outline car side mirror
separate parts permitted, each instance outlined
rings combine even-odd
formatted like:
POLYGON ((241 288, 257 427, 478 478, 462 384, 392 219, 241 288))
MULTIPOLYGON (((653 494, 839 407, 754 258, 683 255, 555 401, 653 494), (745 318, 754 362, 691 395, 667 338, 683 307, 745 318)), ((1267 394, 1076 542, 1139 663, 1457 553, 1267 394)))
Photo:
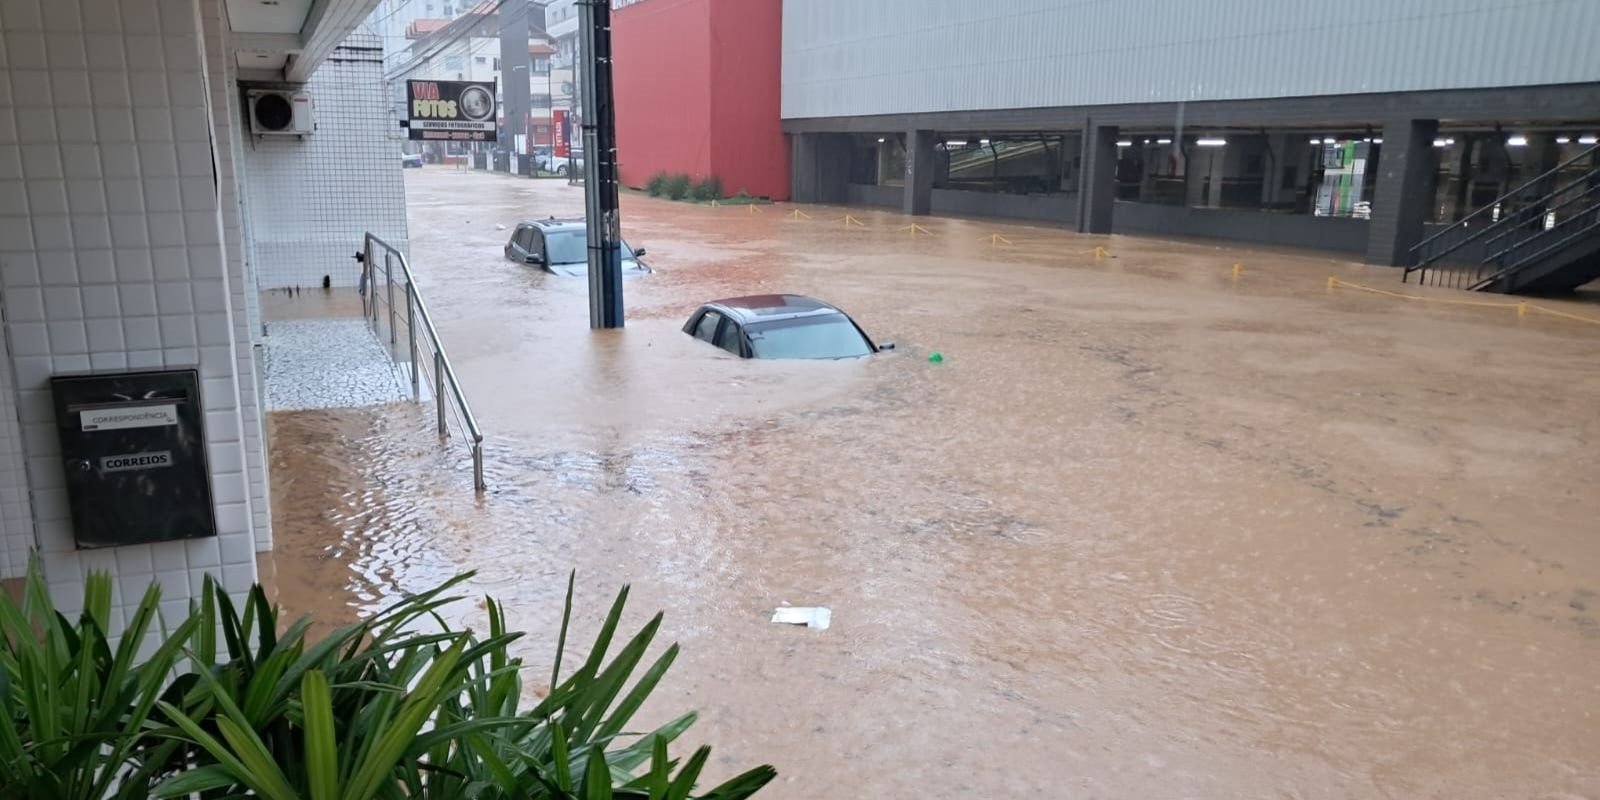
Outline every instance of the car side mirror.
POLYGON ((647 254, 647 250, 642 246, 634 249, 634 256, 643 256, 647 254))
POLYGON ((890 342, 886 343, 882 343, 878 345, 878 350, 881 352, 893 351, 896 347, 895 343, 890 342))
POLYGON ((542 256, 535 254, 528 254, 526 257, 526 263, 531 264, 543 264, 544 260, 542 256))

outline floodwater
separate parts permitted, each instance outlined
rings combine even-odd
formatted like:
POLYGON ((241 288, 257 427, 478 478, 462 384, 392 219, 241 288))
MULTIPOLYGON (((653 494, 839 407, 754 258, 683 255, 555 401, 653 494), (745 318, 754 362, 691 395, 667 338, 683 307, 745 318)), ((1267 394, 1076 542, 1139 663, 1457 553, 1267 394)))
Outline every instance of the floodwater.
MULTIPOLYGON (((933 218, 921 234, 896 214, 811 207, 713 208, 626 195, 623 227, 660 272, 627 283, 628 329, 590 333, 585 284, 502 261, 500 248, 517 218, 580 212, 582 194, 561 184, 430 169, 407 172, 414 268, 487 437, 488 494, 475 498, 464 447, 439 448, 430 406, 275 415, 271 423, 276 580, 284 604, 334 622, 465 569, 478 570, 473 588, 504 600, 534 676, 548 669, 567 573, 576 570, 583 641, 620 585, 632 583, 631 622, 665 609, 664 637, 685 649, 646 714, 655 721, 692 707, 703 715, 688 738, 715 745, 717 777, 766 761, 781 771, 770 798, 920 797, 1287 798, 1600 798, 1600 325, 1511 309, 1421 303, 1327 285, 1326 277, 1401 290, 1395 272, 1297 254, 933 218), (855 363, 742 362, 682 335, 678 326, 706 298, 779 291, 811 293, 840 305, 895 352, 855 363), (769 623, 782 604, 830 606, 834 625, 823 632, 769 623)), ((1600 305, 1549 300, 1548 308, 1600 318, 1600 305)))

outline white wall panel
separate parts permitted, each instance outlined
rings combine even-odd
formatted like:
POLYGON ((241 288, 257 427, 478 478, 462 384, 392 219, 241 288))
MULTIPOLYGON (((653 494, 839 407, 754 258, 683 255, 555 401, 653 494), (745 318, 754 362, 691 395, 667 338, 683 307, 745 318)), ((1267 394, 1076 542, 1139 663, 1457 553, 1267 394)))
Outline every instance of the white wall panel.
POLYGON ((1260 98, 1572 83, 1600 81, 1600 50, 1589 41, 1600 28, 1600 0, 1344 0, 1318 3, 1281 0, 882 0, 792 0, 784 6, 783 117, 795 118, 991 109, 1260 98))
MULTIPOLYGON (((403 177, 401 171, 399 129, 384 78, 381 53, 365 49, 340 49, 316 71, 304 90, 312 97, 316 131, 307 137, 249 137, 243 149, 245 203, 250 212, 248 258, 259 288, 318 287, 327 275, 335 287, 354 287, 361 271, 351 257, 362 245, 367 230, 404 249, 407 235, 403 177)), ((359 31, 348 38, 341 48, 376 48, 382 45, 379 36, 359 31)))

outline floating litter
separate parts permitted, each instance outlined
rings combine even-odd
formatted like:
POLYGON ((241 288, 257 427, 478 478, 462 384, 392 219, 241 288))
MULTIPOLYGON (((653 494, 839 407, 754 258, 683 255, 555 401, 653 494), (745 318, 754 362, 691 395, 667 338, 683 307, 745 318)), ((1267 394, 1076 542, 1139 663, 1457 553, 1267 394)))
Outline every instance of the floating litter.
POLYGON ((944 358, 940 352, 935 351, 929 355, 928 360, 931 363, 943 363, 944 358))
POLYGON ((781 607, 774 611, 771 622, 777 624, 785 624, 801 626, 817 629, 827 629, 831 623, 831 609, 824 607, 781 607))

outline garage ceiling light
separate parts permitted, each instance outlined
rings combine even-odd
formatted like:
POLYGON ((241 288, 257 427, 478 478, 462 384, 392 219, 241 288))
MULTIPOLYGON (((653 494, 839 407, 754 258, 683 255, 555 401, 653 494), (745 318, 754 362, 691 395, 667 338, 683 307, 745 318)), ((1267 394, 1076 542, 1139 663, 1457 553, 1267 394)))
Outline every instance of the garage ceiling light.
POLYGON ((1578 140, 1578 144, 1593 145, 1600 141, 1596 135, 1591 134, 1589 135, 1581 136, 1578 140))
POLYGON ((1324 143, 1322 139, 1318 138, 1313 138, 1309 140, 1309 144, 1314 145, 1321 145, 1324 143))
POLYGON ((1221 147, 1226 145, 1226 140, 1222 138, 1201 138, 1196 141, 1197 146, 1208 147, 1221 147))
POLYGON ((1162 145, 1170 145, 1172 142, 1172 140, 1168 138, 1161 138, 1157 140, 1157 144, 1162 145))
POLYGON ((945 143, 946 147, 963 147, 967 146, 968 142, 964 140, 947 140, 945 143))
POLYGON ((1566 136, 1558 136, 1555 141, 1559 144, 1568 144, 1571 142, 1571 138, 1566 136))
POLYGON ((1130 147, 1133 143, 1128 140, 1121 140, 1116 142, 1116 146, 1120 148, 1130 147))
POLYGON ((1513 147, 1519 147, 1526 146, 1528 143, 1527 137, 1518 135, 1519 136, 1512 136, 1507 139, 1507 145, 1513 147))

